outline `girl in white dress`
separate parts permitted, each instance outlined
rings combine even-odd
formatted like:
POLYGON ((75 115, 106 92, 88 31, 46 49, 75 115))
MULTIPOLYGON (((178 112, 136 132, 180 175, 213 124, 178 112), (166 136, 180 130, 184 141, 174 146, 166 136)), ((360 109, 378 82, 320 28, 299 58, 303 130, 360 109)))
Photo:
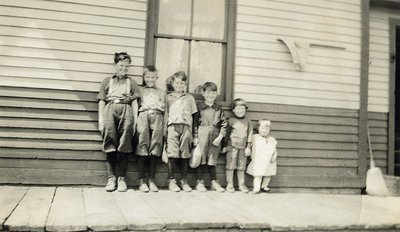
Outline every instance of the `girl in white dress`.
POLYGON ((259 193, 262 187, 264 191, 269 192, 268 185, 271 179, 271 176, 276 175, 277 169, 277 153, 276 146, 277 142, 274 137, 269 136, 270 131, 271 121, 267 120, 260 120, 258 123, 258 134, 253 135, 252 152, 251 157, 251 161, 247 169, 247 173, 254 177, 253 184, 253 189, 252 193, 259 193))

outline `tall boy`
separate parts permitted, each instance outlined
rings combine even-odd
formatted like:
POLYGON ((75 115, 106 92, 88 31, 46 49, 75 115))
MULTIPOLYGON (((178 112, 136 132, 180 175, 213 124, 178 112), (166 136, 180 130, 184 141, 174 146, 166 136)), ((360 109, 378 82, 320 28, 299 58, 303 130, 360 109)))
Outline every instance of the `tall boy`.
POLYGON ((181 183, 182 190, 189 192, 192 190, 187 181, 187 177, 189 165, 189 160, 191 157, 191 150, 193 138, 193 116, 197 111, 196 103, 194 97, 190 94, 185 92, 187 78, 185 72, 181 71, 178 71, 171 77, 173 92, 166 96, 166 109, 164 118, 166 126, 165 125, 164 134, 166 133, 167 141, 166 151, 168 158, 168 164, 169 190, 177 192, 181 190, 175 178, 175 167, 178 160, 181 164, 181 170, 182 174, 181 183))
POLYGON ((225 191, 218 182, 216 174, 216 166, 221 146, 221 142, 226 133, 226 128, 227 124, 225 119, 224 119, 222 107, 218 105, 215 101, 218 95, 217 90, 217 84, 210 82, 206 82, 202 87, 202 92, 204 99, 198 105, 199 112, 196 114, 195 121, 195 138, 198 138, 198 146, 200 146, 201 154, 201 162, 199 167, 196 168, 198 180, 197 181, 196 190, 203 192, 207 191, 204 184, 204 180, 201 173, 210 173, 211 186, 211 190, 215 190, 221 192, 225 191))
POLYGON ((125 182, 125 177, 128 165, 128 154, 133 152, 132 139, 135 132, 137 113, 137 99, 139 96, 137 83, 127 75, 131 61, 130 57, 126 52, 115 53, 114 60, 115 73, 112 77, 108 77, 103 80, 97 99, 99 100, 98 117, 99 129, 103 137, 103 150, 106 154, 106 162, 108 177, 108 181, 106 187, 106 191, 114 191, 118 187, 118 191, 127 191, 127 186, 125 182))

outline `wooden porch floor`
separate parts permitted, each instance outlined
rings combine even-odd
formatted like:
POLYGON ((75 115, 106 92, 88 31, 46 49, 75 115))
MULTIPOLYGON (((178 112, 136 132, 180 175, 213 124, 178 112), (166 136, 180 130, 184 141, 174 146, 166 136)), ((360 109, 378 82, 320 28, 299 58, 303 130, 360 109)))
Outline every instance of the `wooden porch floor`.
POLYGON ((240 230, 253 231, 290 231, 294 230, 309 231, 344 231, 400 231, 400 197, 378 197, 354 195, 316 194, 296 193, 264 193, 255 195, 251 194, 206 192, 176 193, 165 190, 155 193, 143 193, 131 189, 124 193, 117 192, 109 193, 105 192, 103 188, 85 187, 40 187, 18 186, 0 186, 0 220, 3 231, 116 231, 138 230, 191 231, 197 230, 212 231, 240 230))

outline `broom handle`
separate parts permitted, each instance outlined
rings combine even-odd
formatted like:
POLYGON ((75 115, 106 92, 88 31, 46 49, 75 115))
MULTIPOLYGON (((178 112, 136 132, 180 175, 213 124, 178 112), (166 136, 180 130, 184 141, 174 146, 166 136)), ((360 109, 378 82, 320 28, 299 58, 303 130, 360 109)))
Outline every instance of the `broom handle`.
POLYGON ((375 168, 375 164, 372 153, 371 139, 370 134, 369 126, 367 123, 367 131, 368 143, 369 147, 368 151, 369 149, 370 161, 370 168, 375 168))

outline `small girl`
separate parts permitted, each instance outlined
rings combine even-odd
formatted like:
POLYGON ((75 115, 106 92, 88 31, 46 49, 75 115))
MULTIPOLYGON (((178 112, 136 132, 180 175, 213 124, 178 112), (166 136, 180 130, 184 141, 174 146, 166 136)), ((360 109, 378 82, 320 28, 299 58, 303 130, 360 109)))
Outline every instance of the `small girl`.
POLYGON ((136 150, 136 154, 138 157, 139 185, 139 190, 143 192, 157 192, 158 188, 154 182, 157 163, 161 154, 163 145, 163 126, 164 122, 165 100, 166 92, 156 87, 156 82, 158 78, 158 70, 153 66, 149 66, 144 69, 143 76, 143 85, 140 90, 138 125, 137 123, 138 142, 136 150), (150 172, 148 181, 146 180, 145 175, 146 171, 150 172))
POLYGON ((269 192, 268 185, 271 179, 271 176, 276 175, 277 169, 277 153, 276 146, 277 142, 274 137, 269 136, 270 131, 271 121, 267 120, 260 120, 258 123, 258 130, 259 134, 253 135, 251 161, 247 169, 247 173, 254 177, 253 184, 253 189, 252 193, 259 193, 262 187, 264 191, 269 192))

